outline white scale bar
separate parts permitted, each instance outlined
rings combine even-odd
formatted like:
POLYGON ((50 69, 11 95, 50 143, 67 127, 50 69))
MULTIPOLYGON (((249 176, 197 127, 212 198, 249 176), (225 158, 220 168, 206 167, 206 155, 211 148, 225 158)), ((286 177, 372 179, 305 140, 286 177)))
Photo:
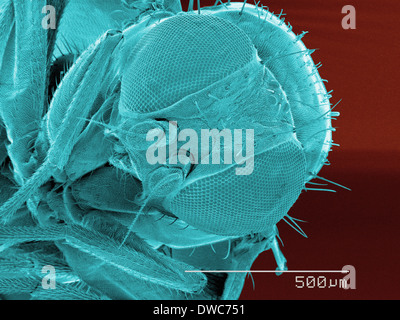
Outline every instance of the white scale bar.
POLYGON ((349 273, 349 271, 347 270, 187 270, 184 272, 191 273, 242 273, 349 273))

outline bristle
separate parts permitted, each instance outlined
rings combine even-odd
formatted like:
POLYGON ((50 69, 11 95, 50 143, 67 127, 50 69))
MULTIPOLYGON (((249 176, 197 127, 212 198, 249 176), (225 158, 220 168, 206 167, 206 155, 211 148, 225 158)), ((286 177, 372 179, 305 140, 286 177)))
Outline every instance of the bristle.
POLYGON ((246 4, 247 2, 247 0, 244 0, 241 10, 239 13, 239 15, 242 15, 246 4))
POLYGON ((287 224, 304 237, 307 238, 308 238, 304 231, 301 228, 295 221, 293 218, 288 215, 286 215, 283 219, 287 224), (289 218, 289 222, 288 220, 289 218))
POLYGON ((335 182, 322 177, 316 175, 315 178, 317 178, 321 180, 325 181, 340 187, 346 190, 350 191, 352 190, 340 184, 335 182))

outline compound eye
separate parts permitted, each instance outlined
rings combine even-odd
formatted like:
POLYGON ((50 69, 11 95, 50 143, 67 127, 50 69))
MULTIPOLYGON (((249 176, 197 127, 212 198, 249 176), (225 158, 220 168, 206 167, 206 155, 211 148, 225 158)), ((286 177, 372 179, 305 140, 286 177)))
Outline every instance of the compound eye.
MULTIPOLYGON (((184 221, 201 230, 214 234, 232 236, 241 236, 249 234, 262 232, 272 227, 281 220, 298 198, 304 185, 304 180, 306 172, 306 163, 303 150, 297 141, 289 141, 254 157, 254 170, 251 175, 235 175, 235 166, 218 174, 195 180, 177 193, 172 197, 168 197, 164 203, 165 208, 184 221)), ((205 165, 201 165, 204 171, 205 165)))
POLYGON ((177 15, 163 21, 146 33, 135 46, 122 78, 120 113, 128 115, 135 113, 141 114, 155 112, 167 108, 187 96, 197 92, 226 77, 256 58, 256 51, 249 37, 239 28, 227 20, 209 15, 177 15))

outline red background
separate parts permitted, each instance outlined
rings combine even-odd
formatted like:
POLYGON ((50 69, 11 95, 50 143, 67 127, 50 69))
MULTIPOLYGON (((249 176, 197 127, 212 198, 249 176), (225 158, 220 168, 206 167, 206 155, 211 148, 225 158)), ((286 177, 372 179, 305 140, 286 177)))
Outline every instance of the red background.
MULTIPOLYGON (((334 186, 337 193, 311 191, 302 194, 290 211, 290 215, 309 222, 299 224, 309 237, 305 239, 282 221, 278 225, 284 245, 282 249, 291 270, 341 270, 344 265, 353 265, 356 269, 356 290, 345 290, 337 288, 323 289, 296 289, 295 276, 309 274, 284 274, 278 277, 273 274, 253 274, 256 289, 248 278, 240 299, 400 299, 399 225, 400 146, 398 134, 400 112, 398 107, 399 63, 400 50, 397 21, 400 10, 400 0, 263 0, 262 4, 268 6, 270 11, 279 12, 283 9, 295 32, 310 31, 303 40, 308 48, 319 48, 312 56, 315 63, 322 62, 324 67, 319 68, 322 78, 329 80, 327 90, 334 90, 332 103, 342 100, 336 110, 342 114, 333 124, 338 130, 334 134, 334 141, 342 146, 334 148, 329 157, 331 165, 323 168, 319 175, 350 187, 353 191, 347 191, 334 186), (354 5, 356 12, 356 30, 344 30, 341 26, 343 5, 354 5)), ((265 269, 272 270, 276 267, 271 250, 259 255, 252 269, 257 270, 265 269)), ((212 5, 214 1, 201 0, 201 6, 212 5)), ((328 278, 340 278, 344 275, 323 274, 328 278)), ((187 6, 188 1, 183 1, 183 6, 187 6)))

